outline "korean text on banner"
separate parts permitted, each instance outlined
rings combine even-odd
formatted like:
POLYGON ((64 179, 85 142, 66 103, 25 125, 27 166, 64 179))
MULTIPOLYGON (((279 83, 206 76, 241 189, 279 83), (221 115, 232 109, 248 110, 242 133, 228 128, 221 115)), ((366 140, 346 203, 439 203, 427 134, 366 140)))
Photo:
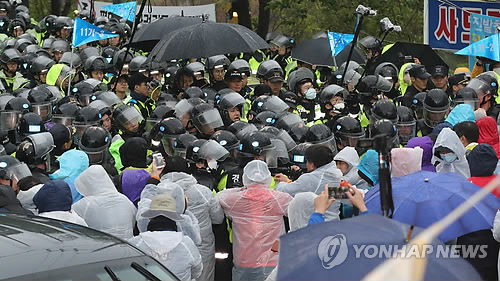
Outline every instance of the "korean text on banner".
POLYGON ((88 43, 96 41, 110 38, 119 36, 119 34, 113 33, 109 31, 102 29, 79 18, 75 18, 73 29, 72 43, 73 47, 77 47, 88 43))
POLYGON ((328 32, 328 37, 332 54, 332 56, 335 56, 339 54, 354 38, 354 34, 347 34, 331 32, 328 32))
POLYGON ((135 17, 136 9, 136 2, 128 2, 126 3, 116 4, 112 5, 102 6, 101 9, 102 9, 109 12, 126 19, 129 21, 133 22, 135 17))

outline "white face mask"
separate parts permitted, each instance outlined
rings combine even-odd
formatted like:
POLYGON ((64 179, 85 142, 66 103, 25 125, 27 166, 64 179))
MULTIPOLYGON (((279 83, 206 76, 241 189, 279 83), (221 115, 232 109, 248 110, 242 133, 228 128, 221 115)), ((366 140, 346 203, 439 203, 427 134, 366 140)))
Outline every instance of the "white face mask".
POLYGON ((442 154, 441 157, 442 158, 444 162, 449 163, 451 163, 455 161, 456 159, 457 161, 457 156, 453 153, 449 153, 445 154, 442 154))
POLYGON ((316 98, 316 94, 317 94, 315 89, 314 88, 310 88, 306 91, 305 96, 305 98, 309 100, 312 100, 316 98))
POLYGON ((218 168, 218 164, 216 160, 211 160, 207 162, 208 168, 212 170, 216 170, 218 168))

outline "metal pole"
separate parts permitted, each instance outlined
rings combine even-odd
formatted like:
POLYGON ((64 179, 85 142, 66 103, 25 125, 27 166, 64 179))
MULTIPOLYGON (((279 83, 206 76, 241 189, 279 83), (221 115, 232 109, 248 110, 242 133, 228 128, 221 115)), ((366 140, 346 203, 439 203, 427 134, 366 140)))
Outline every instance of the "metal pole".
POLYGON ((359 14, 359 21, 356 27, 355 34, 352 42, 350 43, 352 44, 348 56, 345 69, 344 70, 342 77, 341 85, 343 85, 345 76, 347 71, 348 67, 350 61, 356 44, 358 39, 361 27, 364 17, 362 14, 359 14))

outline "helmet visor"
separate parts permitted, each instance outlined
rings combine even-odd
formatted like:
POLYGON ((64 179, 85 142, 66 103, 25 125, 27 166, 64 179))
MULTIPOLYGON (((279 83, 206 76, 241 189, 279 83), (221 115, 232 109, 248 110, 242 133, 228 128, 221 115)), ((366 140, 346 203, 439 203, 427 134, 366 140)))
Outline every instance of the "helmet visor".
POLYGON ((271 96, 265 101, 264 110, 266 110, 271 111, 275 113, 280 113, 288 110, 290 108, 289 107, 283 100, 276 96, 271 96))
POLYGON ((277 154, 276 149, 274 145, 269 145, 271 146, 265 147, 262 151, 261 156, 263 156, 265 161, 270 169, 279 167, 278 166, 277 163, 277 154))
POLYGON ((401 143, 401 144, 406 145, 410 139, 416 136, 416 122, 414 121, 412 122, 404 123, 400 123, 396 125, 396 127, 398 131, 399 139, 401 143))
POLYGON ((120 98, 115 94, 112 92, 103 92, 97 96, 97 99, 100 100, 104 101, 109 107, 113 106, 121 102, 120 98))
POLYGON ((75 132, 73 138, 73 140, 76 145, 80 143, 79 142, 84 133, 87 128, 91 126, 90 124, 75 124, 71 125, 75 128, 75 132))
POLYGON ((161 140, 162 145, 167 155, 172 156, 174 155, 174 148, 175 142, 177 137, 175 136, 164 135, 161 140))
POLYGON ((361 139, 365 137, 364 133, 361 133, 357 135, 348 134, 344 134, 340 132, 338 132, 338 133, 340 140, 341 145, 345 147, 349 146, 350 147, 356 147, 358 143, 359 139, 361 139))
POLYGON ((43 121, 45 121, 50 120, 52 117, 52 107, 51 103, 46 103, 42 104, 34 104, 32 105, 33 113, 39 114, 43 121))
POLYGON ((331 136, 326 139, 312 143, 316 145, 321 145, 329 147, 334 154, 334 156, 337 152, 337 148, 335 139, 333 133, 331 136))
POLYGON ((491 92, 493 89, 493 87, 481 79, 475 78, 468 83, 467 88, 471 88, 474 89, 477 95, 479 100, 480 100, 487 94, 491 93, 491 92))
POLYGON ((139 125, 144 119, 142 115, 133 107, 128 107, 128 108, 118 114, 115 119, 120 127, 125 130, 129 132, 135 132, 139 129, 139 125))
POLYGON ((455 99, 453 102, 454 106, 456 106, 460 104, 466 104, 470 105, 473 109, 474 111, 478 109, 479 107, 479 99, 477 98, 473 98, 469 99, 455 99))
POLYGON ((304 122, 298 114, 289 113, 291 114, 288 114, 279 119, 276 125, 279 128, 287 130, 287 129, 293 127, 295 124, 302 123, 304 122))
POLYGON ((215 128, 223 127, 224 125, 223 121, 217 109, 214 108, 199 114, 193 118, 193 124, 198 130, 199 131, 205 134, 211 134, 214 132, 215 128))
POLYGON ((26 164, 24 163, 19 163, 12 166, 7 169, 7 176, 12 180, 15 182, 19 182, 22 179, 29 176, 33 176, 30 170, 26 164))
POLYGON ((423 114, 424 122, 426 125, 432 128, 436 127, 437 125, 445 120, 446 115, 448 111, 448 108, 437 110, 432 110, 424 106, 423 114))
POLYGON ((281 130, 279 134, 277 136, 285 145, 287 149, 287 151, 290 151, 294 149, 297 145, 296 143, 290 135, 285 130, 281 130))
POLYGON ((251 132, 258 131, 257 127, 253 124, 249 124, 243 128, 236 133, 236 137, 240 140, 247 134, 251 132))
POLYGON ((151 132, 152 128, 157 124, 158 124, 160 120, 158 119, 152 119, 148 118, 146 121, 145 126, 145 131, 147 132, 151 132))
POLYGON ((89 163, 92 164, 99 164, 103 162, 105 154, 105 151, 95 152, 93 152, 85 151, 89 159, 89 163))
POLYGON ((271 142, 273 146, 274 144, 276 157, 285 163, 289 162, 289 157, 287 148, 284 142, 280 139, 271 139, 271 142))
POLYGON ((175 105, 175 110, 174 112, 176 117, 180 119, 185 114, 191 111, 193 107, 186 99, 184 99, 180 101, 175 105))
POLYGON ((20 112, 7 111, 4 111, 0 112, 0 129, 3 131, 7 131, 16 129, 19 118, 19 116, 20 112))
POLYGON ((52 121, 57 124, 62 124, 68 127, 71 126, 74 120, 74 118, 72 117, 68 117, 60 115, 55 115, 52 117, 52 121))
POLYGON ((228 157, 229 153, 225 148, 216 141, 214 140, 209 140, 204 144, 202 145, 199 151, 200 157, 208 161, 213 160, 219 161, 223 161, 228 157))

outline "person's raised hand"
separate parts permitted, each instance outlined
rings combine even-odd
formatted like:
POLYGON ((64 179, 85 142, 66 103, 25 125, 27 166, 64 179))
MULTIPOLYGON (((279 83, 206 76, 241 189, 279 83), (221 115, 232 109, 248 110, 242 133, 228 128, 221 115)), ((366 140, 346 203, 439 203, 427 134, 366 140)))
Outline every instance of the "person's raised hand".
POLYGON ((315 212, 325 214, 326 211, 331 205, 335 200, 336 199, 331 199, 329 198, 328 189, 328 184, 325 184, 325 190, 321 192, 321 194, 316 197, 314 201, 315 205, 315 212))
POLYGON ((353 205, 354 206, 358 208, 360 212, 364 212, 367 211, 367 208, 364 202, 364 197, 361 191, 356 188, 357 187, 351 186, 349 191, 346 192, 347 197, 348 197, 353 205))
MULTIPOLYGON (((152 165, 152 169, 151 176, 154 177, 160 178, 160 176, 162 172, 165 167, 165 166, 160 168, 156 167, 156 162, 153 158, 152 165)), ((161 158, 165 164, 165 160, 162 156, 161 158)))

